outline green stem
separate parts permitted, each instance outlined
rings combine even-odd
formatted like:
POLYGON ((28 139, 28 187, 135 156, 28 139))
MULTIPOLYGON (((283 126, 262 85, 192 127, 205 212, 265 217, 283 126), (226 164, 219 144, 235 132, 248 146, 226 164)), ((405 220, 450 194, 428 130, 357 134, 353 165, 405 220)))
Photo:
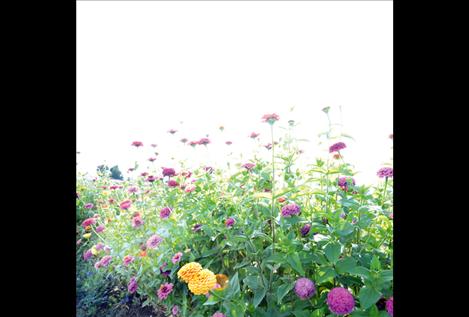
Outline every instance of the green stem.
POLYGON ((388 180, 388 176, 387 178, 386 176, 385 181, 383 192, 383 199, 382 204, 383 206, 385 202, 386 192, 388 180))
POLYGON ((271 221, 272 241, 272 254, 276 253, 275 252, 275 228, 274 209, 274 205, 275 201, 274 197, 275 189, 275 161, 274 152, 275 148, 274 139, 273 128, 273 124, 271 124, 271 129, 272 149, 272 181, 271 192, 272 196, 271 201, 271 221))

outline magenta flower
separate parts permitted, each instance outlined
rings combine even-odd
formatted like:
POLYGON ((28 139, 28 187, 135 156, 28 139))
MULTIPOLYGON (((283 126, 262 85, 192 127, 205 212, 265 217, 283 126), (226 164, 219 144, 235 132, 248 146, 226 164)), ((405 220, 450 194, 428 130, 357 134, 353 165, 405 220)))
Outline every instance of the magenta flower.
POLYGON ((132 218, 132 226, 133 228, 137 228, 144 224, 144 222, 140 216, 137 216, 132 218))
POLYGON ((212 167, 208 166, 204 167, 204 170, 210 174, 212 173, 214 169, 212 167))
POLYGON ((153 157, 150 157, 148 160, 148 161, 153 162, 157 159, 153 157))
POLYGON ((190 141, 188 144, 193 147, 194 147, 199 144, 198 141, 190 141))
POLYGON ((172 291, 173 289, 173 284, 171 283, 164 283, 166 284, 162 284, 157 292, 157 294, 160 300, 163 300, 167 298, 172 291))
POLYGON ((163 219, 168 218, 170 215, 172 211, 171 208, 167 207, 165 207, 160 210, 160 218, 163 219))
POLYGON ((155 249, 162 241, 163 240, 160 236, 156 235, 152 235, 147 241, 146 243, 147 247, 151 249, 155 249))
POLYGON ((289 217, 293 215, 297 215, 300 214, 300 207, 294 203, 290 203, 292 204, 288 204, 282 207, 281 214, 284 217, 289 217))
POLYGON ((188 193, 193 192, 196 188, 196 186, 192 184, 190 184, 185 187, 185 192, 188 193))
POLYGON ((173 306, 171 311, 173 316, 177 316, 178 315, 180 311, 178 306, 176 305, 173 306))
POLYGON ((91 203, 88 203, 84 205, 84 208, 87 209, 91 209, 95 206, 91 203))
POLYGON ((225 220, 225 226, 227 227, 231 227, 235 224, 236 220, 231 217, 230 217, 229 218, 225 220))
POLYGON ((351 293, 347 289, 340 287, 336 287, 329 292, 327 296, 327 304, 331 312, 338 315, 343 315, 350 314, 353 310, 355 306, 355 302, 353 297, 351 293))
POLYGON ((137 148, 143 146, 143 143, 139 141, 135 141, 130 145, 137 147, 137 148))
POLYGON ((245 168, 249 171, 251 171, 256 165, 257 164, 250 163, 246 163, 241 166, 245 168))
POLYGON ((169 187, 175 187, 179 186, 179 183, 173 179, 170 179, 167 184, 168 184, 169 187))
POLYGON ((232 141, 226 141, 225 144, 227 145, 231 145, 232 143, 232 141))
POLYGON ((302 236, 304 237, 304 236, 308 235, 309 231, 310 233, 311 225, 309 224, 305 224, 301 229, 300 231, 302 236))
POLYGON ((132 294, 135 293, 138 287, 137 282, 135 277, 132 277, 129 282, 128 287, 128 292, 132 294))
POLYGON ((149 176, 146 180, 149 182, 153 182, 158 179, 157 177, 153 176, 149 176))
POLYGON ((126 200, 120 203, 120 207, 121 209, 126 210, 130 208, 131 204, 132 204, 130 200, 126 200))
POLYGON ((280 119, 278 115, 274 113, 270 114, 265 114, 262 118, 262 122, 266 122, 270 124, 273 124, 280 119))
POLYGON ((355 185, 355 181, 353 178, 349 177, 339 177, 338 181, 338 185, 342 190, 347 191, 348 191, 348 187, 351 185, 353 186, 355 185))
POLYGON ((393 297, 389 298, 386 302, 386 310, 389 314, 389 315, 393 316, 393 297))
POLYGON ((302 277, 298 279, 295 284, 294 290, 297 295, 301 300, 305 300, 308 299, 313 296, 316 290, 315 287, 314 282, 307 278, 302 277))
POLYGON ((137 187, 130 187, 129 189, 128 187, 128 192, 131 193, 137 193, 138 189, 137 187))
POLYGON ((96 226, 96 232, 99 233, 103 232, 105 230, 105 226, 101 224, 101 226, 100 224, 97 228, 96 226))
POLYGON ((93 217, 91 218, 89 218, 83 221, 82 223, 82 227, 84 228, 91 225, 96 223, 96 219, 93 217))
POLYGON ((162 167, 162 174, 164 178, 166 176, 171 177, 176 175, 176 174, 175 170, 172 168, 168 168, 162 167))
POLYGON ((377 175, 381 178, 387 177, 385 178, 391 177, 392 179, 393 175, 393 168, 387 167, 382 167, 377 173, 377 175))
POLYGON ((99 267, 103 267, 108 266, 110 262, 112 259, 112 257, 108 255, 104 256, 99 262, 100 263, 99 267))
POLYGON ((83 258, 85 261, 89 260, 92 256, 93 255, 91 251, 91 249, 90 249, 86 251, 85 250, 83 257, 83 258))
POLYGON ((183 255, 183 253, 181 252, 179 252, 175 254, 172 258, 172 263, 174 264, 178 263, 181 259, 183 255))
POLYGON ((124 266, 127 266, 135 260, 135 258, 134 257, 130 255, 126 255, 123 259, 123 262, 124 266))
POLYGON ((341 150, 346 148, 346 144, 342 142, 340 142, 333 144, 329 149, 329 153, 337 152, 341 150))
POLYGON ((117 185, 113 185, 109 187, 111 190, 114 190, 119 188, 119 186, 117 185))
POLYGON ((206 145, 211 143, 209 139, 207 138, 201 138, 198 142, 199 145, 206 145))
POLYGON ((253 139, 258 137, 260 134, 255 132, 252 132, 249 137, 253 139))
POLYGON ((95 249, 98 251, 100 251, 104 249, 104 244, 100 242, 99 243, 95 245, 95 249))
POLYGON ((226 317, 223 313, 219 312, 217 312, 213 314, 212 317, 226 317))

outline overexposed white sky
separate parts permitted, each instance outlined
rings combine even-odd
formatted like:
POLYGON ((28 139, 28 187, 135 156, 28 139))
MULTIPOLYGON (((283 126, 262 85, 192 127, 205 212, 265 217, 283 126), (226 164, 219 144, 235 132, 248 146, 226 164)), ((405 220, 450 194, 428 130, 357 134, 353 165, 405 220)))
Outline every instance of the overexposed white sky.
POLYGON ((179 1, 173 2, 153 1, 77 1, 77 152, 77 171, 94 173, 98 164, 118 165, 123 173, 138 159, 145 166, 151 164, 145 161, 155 151, 149 145, 156 142, 159 155, 154 165, 177 166, 178 159, 186 159, 188 166, 203 163, 224 166, 229 151, 244 153, 240 162, 248 160, 254 142, 248 136, 252 131, 259 132, 262 145, 270 141, 268 125, 259 121, 263 114, 275 112, 282 118, 276 126, 286 126, 289 119, 300 122, 295 135, 311 141, 302 143, 306 160, 325 154, 318 145, 318 134, 327 128, 327 119, 321 109, 331 105, 333 122, 341 120, 337 107, 342 106, 343 130, 356 140, 343 139, 349 147, 342 154, 361 171, 355 178, 360 182, 375 182, 377 170, 390 159, 392 141, 387 137, 393 132, 392 1, 334 1, 330 2, 246 1, 179 1), (179 139, 199 140, 207 134, 212 141, 208 149, 183 146, 179 139), (144 147, 137 150, 129 145, 136 140, 144 142, 144 147), (174 136, 166 132, 172 128, 179 130, 174 136), (231 148, 224 144, 225 140, 233 141, 231 148), (226 128, 222 133, 218 128, 221 124, 226 128), (295 106, 294 112, 287 111, 291 106, 295 106))

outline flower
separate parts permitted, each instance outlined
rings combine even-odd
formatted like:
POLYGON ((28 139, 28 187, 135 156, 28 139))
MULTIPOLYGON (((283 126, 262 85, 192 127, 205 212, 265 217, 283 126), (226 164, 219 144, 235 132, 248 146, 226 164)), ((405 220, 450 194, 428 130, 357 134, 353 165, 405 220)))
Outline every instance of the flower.
POLYGON ((315 287, 314 282, 307 278, 303 277, 304 278, 300 278, 295 282, 295 286, 294 288, 295 292, 297 295, 301 300, 305 300, 313 296, 316 290, 315 287))
POLYGON ((197 224, 195 225, 194 225, 193 229, 192 227, 193 232, 197 232, 201 230, 202 225, 201 224, 197 224))
POLYGON ((139 255, 140 257, 144 257, 147 256, 147 252, 144 250, 140 252, 139 255))
POLYGON ((90 249, 86 251, 85 251, 83 255, 83 259, 86 261, 90 259, 93 255, 91 249, 90 249))
POLYGON ((226 317, 223 313, 219 312, 217 312, 213 314, 212 317, 226 317))
POLYGON ((246 163, 241 166, 245 168, 249 171, 252 170, 256 165, 257 164, 250 163, 246 163))
POLYGON ((391 177, 392 179, 393 175, 393 168, 389 167, 382 167, 377 173, 377 175, 381 178, 387 177, 385 178, 391 177))
POLYGON ((170 129, 169 131, 168 129, 168 133, 173 134, 177 132, 178 131, 174 129, 170 129))
POLYGON ((91 209, 95 206, 91 203, 88 203, 84 205, 84 208, 87 209, 91 209))
POLYGON ((202 270, 202 266, 199 263, 195 262, 191 262, 186 264, 179 270, 177 274, 178 278, 182 280, 187 283, 194 279, 198 272, 202 270))
POLYGON ((105 230, 105 226, 101 224, 101 226, 100 224, 97 228, 96 226, 96 232, 99 233, 103 232, 105 230))
POLYGON ((340 287, 336 287, 329 292, 327 296, 327 304, 331 312, 338 315, 342 315, 349 314, 353 311, 355 304, 354 299, 352 295, 347 289, 340 287))
POLYGON ((181 252, 179 252, 175 254, 172 258, 172 263, 174 264, 178 263, 181 259, 183 255, 183 253, 181 252))
POLYGON ((168 176, 168 177, 175 176, 175 174, 176 174, 174 169, 172 168, 168 168, 162 167, 163 171, 162 170, 163 177, 168 176))
POLYGON ((94 245, 91 249, 91 253, 94 255, 97 255, 98 253, 98 249, 97 251, 95 246, 94 245))
POLYGON ((252 132, 249 137, 254 139, 255 138, 256 138, 261 134, 254 132, 252 132))
POLYGON ((189 140, 186 138, 182 138, 180 141, 180 142, 185 143, 189 140))
POLYGON ((138 287, 137 282, 135 277, 132 277, 129 282, 128 285, 128 290, 130 294, 135 293, 138 287))
POLYGON ((91 233, 87 233, 83 235, 84 238, 89 239, 91 237, 91 233))
POLYGON ((333 144, 329 149, 329 153, 337 152, 341 150, 346 148, 346 144, 342 142, 340 142, 333 144))
POLYGON ((386 302, 386 310, 389 314, 389 315, 393 316, 393 297, 389 298, 386 302))
POLYGON ((77 239, 76 245, 80 245, 82 241, 80 238, 78 241, 77 239))
POLYGON ((272 149, 272 143, 267 143, 269 144, 264 145, 265 148, 269 150, 272 149))
POLYGON ((135 257, 134 257, 130 255, 126 255, 123 259, 123 262, 124 266, 127 266, 135 260, 135 257))
POLYGON ((144 222, 141 218, 140 216, 135 216, 137 217, 133 217, 132 222, 132 226, 133 228, 137 228, 144 224, 144 222))
POLYGON ((189 290, 195 295, 202 295, 208 293, 212 289, 213 289, 217 281, 214 273, 207 269, 202 269, 189 281, 188 286, 189 290))
POLYGON ((160 218, 163 219, 168 218, 172 211, 171 208, 167 207, 165 207, 160 210, 160 218))
POLYGON ((355 181, 353 178, 349 177, 339 177, 338 181, 338 185, 342 190, 347 191, 348 191, 348 186, 350 185, 354 186, 355 185, 355 181))
POLYGON ((155 249, 162 241, 163 240, 160 236, 156 235, 152 235, 147 241, 146 243, 147 247, 151 249, 155 249))
POLYGON ((99 261, 95 264, 95 268, 103 267, 108 266, 112 258, 111 256, 107 255, 105 256, 99 261))
POLYGON ((169 187, 175 187, 179 186, 179 183, 173 179, 170 179, 167 184, 168 184, 169 187))
POLYGON ((228 284, 229 279, 227 275, 223 274, 217 274, 215 275, 217 282, 218 286, 219 285, 218 289, 223 290, 228 284))
POLYGON ((226 141, 225 144, 227 145, 231 145, 232 143, 232 141, 226 141))
POLYGON ((157 181, 157 177, 153 176, 149 176, 146 180, 149 182, 154 182, 156 179, 157 181))
POLYGON ((96 223, 96 219, 94 217, 86 219, 82 223, 82 227, 85 228, 91 225, 96 223))
POLYGON ((196 186, 192 184, 190 184, 186 186, 184 190, 187 193, 193 192, 196 188, 196 186))
POLYGON ((171 283, 164 283, 166 284, 162 284, 157 292, 157 294, 160 300, 163 300, 167 298, 172 291, 173 289, 173 284, 171 283))
POLYGON ((288 204, 282 207, 281 213, 283 217, 289 217, 293 215, 298 215, 300 212, 300 207, 294 203, 290 203, 292 204, 288 204))
POLYGON ((95 249, 98 251, 100 251, 104 249, 104 244, 100 242, 99 243, 95 245, 95 249))
POLYGON ((109 246, 104 246, 104 250, 106 253, 110 253, 111 249, 109 246))
POLYGON ((126 210, 130 208, 131 204, 132 204, 130 200, 126 200, 120 203, 120 207, 121 209, 126 210))
POLYGON ((191 176, 192 174, 193 173, 187 170, 184 171, 183 171, 179 174, 182 176, 186 178, 192 177, 191 176))
POLYGON ((133 141, 131 145, 132 146, 134 146, 138 148, 139 147, 143 146, 143 143, 139 141, 133 141))
POLYGON ((209 166, 205 166, 204 169, 206 172, 211 173, 213 172, 213 167, 209 166))
POLYGON ((198 142, 199 145, 206 145, 211 143, 209 139, 207 138, 201 138, 198 142))
POLYGON ((178 315, 180 311, 178 306, 176 305, 174 305, 171 310, 173 316, 177 316, 178 315))
POLYGON ((274 113, 270 114, 265 114, 262 118, 262 122, 266 122, 272 125, 273 124, 280 119, 278 115, 274 113))
POLYGON ((310 233, 311 225, 309 224, 305 224, 301 229, 300 231, 302 236, 304 237, 304 236, 308 235, 309 231, 310 233))
POLYGON ((393 219, 393 214, 392 212, 389 216, 390 219, 393 219))
POLYGON ((148 160, 148 161, 153 162, 157 159, 153 157, 150 157, 148 160))
POLYGON ((130 187, 129 189, 128 187, 128 192, 131 193, 135 193, 139 190, 138 189, 137 187, 130 187))
POLYGON ((164 269, 167 265, 167 263, 165 262, 160 266, 159 271, 160 269, 160 274, 164 276, 165 277, 169 276, 169 275, 171 272, 171 270, 162 271, 164 270, 164 269))
POLYGON ((280 197, 276 200, 280 203, 282 203, 286 201, 286 198, 284 197, 280 197))
POLYGON ((235 224, 236 220, 231 217, 230 217, 229 218, 225 220, 225 226, 227 227, 231 227, 235 224))
POLYGON ((151 144, 151 147, 155 148, 157 145, 158 144, 151 144))
POLYGON ((195 147, 198 143, 198 141, 190 141, 188 144, 193 147, 195 147))

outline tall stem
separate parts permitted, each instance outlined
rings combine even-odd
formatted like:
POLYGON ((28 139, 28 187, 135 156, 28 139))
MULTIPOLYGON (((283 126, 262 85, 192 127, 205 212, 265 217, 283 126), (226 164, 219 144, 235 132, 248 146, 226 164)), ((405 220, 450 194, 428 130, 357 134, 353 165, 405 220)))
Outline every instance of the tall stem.
POLYGON ((274 205, 275 201, 274 197, 275 189, 275 152, 274 135, 273 128, 273 124, 271 124, 271 131, 272 153, 272 176, 271 197, 271 220, 272 242, 272 252, 274 255, 275 251, 275 228, 274 205))

